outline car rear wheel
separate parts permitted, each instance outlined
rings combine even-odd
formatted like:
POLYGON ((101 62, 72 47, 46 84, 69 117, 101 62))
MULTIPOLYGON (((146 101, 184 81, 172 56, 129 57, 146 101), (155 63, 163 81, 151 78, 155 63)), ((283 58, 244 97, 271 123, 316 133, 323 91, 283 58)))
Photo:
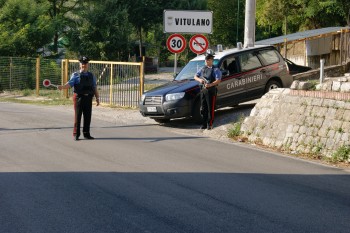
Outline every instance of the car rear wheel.
POLYGON ((275 80, 270 80, 267 84, 265 88, 265 93, 266 93, 273 89, 280 88, 282 87, 281 83, 275 80))

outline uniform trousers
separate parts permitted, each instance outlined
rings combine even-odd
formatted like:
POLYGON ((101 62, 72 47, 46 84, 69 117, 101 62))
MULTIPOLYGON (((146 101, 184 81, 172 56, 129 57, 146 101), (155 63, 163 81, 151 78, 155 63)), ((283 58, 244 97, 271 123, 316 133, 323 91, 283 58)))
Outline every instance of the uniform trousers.
POLYGON ((214 119, 214 115, 216 100, 216 96, 217 92, 216 87, 212 87, 210 88, 202 88, 201 93, 201 112, 203 120, 203 125, 206 124, 211 127, 213 125, 214 119))
POLYGON ((79 136, 80 134, 81 120, 83 114, 83 134, 85 135, 90 134, 90 127, 92 111, 92 103, 93 95, 78 94, 74 93, 73 98, 75 114, 75 119, 74 123, 73 136, 79 136))

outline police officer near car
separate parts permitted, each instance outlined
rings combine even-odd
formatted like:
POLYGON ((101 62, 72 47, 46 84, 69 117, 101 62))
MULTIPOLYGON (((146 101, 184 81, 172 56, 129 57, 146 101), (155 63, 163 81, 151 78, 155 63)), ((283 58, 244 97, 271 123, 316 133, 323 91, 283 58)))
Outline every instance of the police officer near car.
POLYGON ((208 129, 208 130, 212 129, 214 120, 214 115, 216 100, 217 90, 217 86, 221 81, 222 74, 219 68, 213 66, 214 54, 213 50, 207 49, 205 57, 205 66, 196 72, 194 79, 198 81, 202 86, 200 94, 201 102, 201 113, 203 121, 200 129, 208 129))
POLYGON ((59 85, 58 88, 60 90, 65 89, 74 88, 73 102, 74 104, 75 116, 73 134, 73 139, 78 141, 80 136, 81 119, 83 114, 83 135, 85 139, 94 139, 90 133, 90 127, 92 111, 92 102, 94 95, 96 98, 96 106, 98 106, 100 102, 99 99, 99 92, 98 94, 96 79, 91 72, 88 71, 89 61, 89 57, 84 56, 79 59, 80 65, 80 71, 72 73, 70 80, 64 85, 59 85))

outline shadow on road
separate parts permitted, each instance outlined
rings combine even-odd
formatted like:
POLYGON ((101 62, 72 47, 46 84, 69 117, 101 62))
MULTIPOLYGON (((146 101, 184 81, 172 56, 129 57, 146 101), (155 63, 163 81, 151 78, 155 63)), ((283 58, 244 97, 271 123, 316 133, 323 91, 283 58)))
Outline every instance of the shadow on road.
POLYGON ((85 233, 151 232, 155 233, 194 232, 246 232, 265 233, 269 232, 290 233, 316 232, 320 233, 339 232, 349 232, 350 213, 349 209, 350 197, 350 175, 305 175, 277 174, 190 172, 64 172, 5 172, 0 174, 1 201, 0 220, 2 232, 60 233, 64 232, 85 233))
MULTIPOLYGON (((239 121, 241 117, 245 117, 249 116, 251 111, 254 107, 256 103, 248 103, 246 104, 241 104, 235 107, 228 107, 216 110, 215 112, 215 116, 214 127, 218 127, 224 125, 239 121)), ((192 129, 197 129, 199 124, 194 122, 192 119, 188 118, 182 118, 180 119, 172 119, 169 123, 161 124, 160 125, 162 126, 175 128, 192 129)))
POLYGON ((95 140, 123 140, 130 141, 135 140, 155 142, 173 140, 186 140, 195 139, 204 138, 206 137, 191 136, 187 136, 185 137, 152 137, 146 138, 148 137, 142 137, 138 138, 134 137, 130 138, 126 137, 118 137, 100 138, 95 138, 95 140))

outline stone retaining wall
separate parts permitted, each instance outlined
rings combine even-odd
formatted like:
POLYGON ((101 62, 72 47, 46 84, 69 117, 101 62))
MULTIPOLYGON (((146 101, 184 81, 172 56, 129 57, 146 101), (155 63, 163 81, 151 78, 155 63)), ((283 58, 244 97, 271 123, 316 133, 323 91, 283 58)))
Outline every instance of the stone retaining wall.
POLYGON ((316 153, 330 157, 339 147, 350 144, 350 93, 318 91, 292 90, 290 89, 274 89, 262 97, 251 112, 250 116, 246 118, 242 124, 241 129, 250 142, 258 142, 270 147, 278 148, 297 153, 316 153), (337 96, 335 100, 334 96, 337 96))

